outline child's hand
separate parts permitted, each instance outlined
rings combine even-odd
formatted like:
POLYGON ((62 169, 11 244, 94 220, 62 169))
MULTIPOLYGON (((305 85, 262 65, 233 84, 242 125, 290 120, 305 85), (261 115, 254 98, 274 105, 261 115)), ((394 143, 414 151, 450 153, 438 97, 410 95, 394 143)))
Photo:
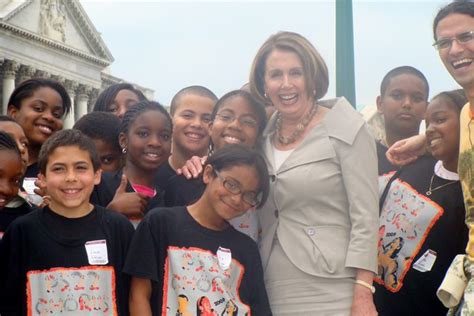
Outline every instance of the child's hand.
POLYGON ((149 198, 141 193, 133 192, 126 192, 126 189, 128 181, 126 176, 122 175, 121 181, 112 200, 108 205, 107 208, 117 211, 127 216, 139 216, 143 215, 148 204, 149 198))
POLYGON ((44 195, 42 201, 42 203, 37 207, 42 208, 50 204, 51 198, 49 195, 44 195))
POLYGON ((187 160, 185 164, 182 168, 178 168, 175 172, 179 175, 183 175, 188 179, 194 178, 198 178, 199 176, 203 171, 203 166, 207 160, 207 156, 199 157, 194 155, 191 159, 187 160))
POLYGON ((34 189, 34 193, 42 197, 44 197, 46 194, 46 184, 42 181, 38 179, 36 179, 34 183, 34 184, 37 188, 34 189))
POLYGON ((408 164, 416 160, 420 156, 426 152, 425 145, 426 140, 426 136, 422 134, 398 141, 395 143, 387 150, 386 155, 387 159, 394 165, 403 166, 408 164))

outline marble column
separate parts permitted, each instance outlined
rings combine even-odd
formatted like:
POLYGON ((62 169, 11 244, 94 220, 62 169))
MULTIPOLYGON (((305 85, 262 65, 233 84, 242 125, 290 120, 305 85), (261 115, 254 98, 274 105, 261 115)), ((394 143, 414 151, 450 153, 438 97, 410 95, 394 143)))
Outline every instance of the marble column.
POLYGON ((92 88, 90 93, 89 94, 89 100, 88 109, 88 113, 92 112, 94 106, 99 94, 100 90, 96 88, 92 88))
POLYGON ((17 68, 17 63, 12 60, 5 60, 3 64, 2 63, 3 85, 2 98, 3 114, 7 114, 8 102, 11 94, 15 88, 15 76, 17 68))
POLYGON ((26 65, 20 65, 16 78, 16 81, 17 85, 24 81, 32 78, 35 73, 36 70, 30 66, 26 65))
POLYGON ((50 78, 50 74, 48 72, 41 70, 36 70, 36 72, 35 72, 33 77, 38 78, 46 78, 44 79, 50 78))
POLYGON ((76 92, 75 92, 79 84, 75 81, 66 79, 64 85, 70 97, 71 105, 71 109, 69 113, 64 119, 64 129, 72 128, 75 122, 75 100, 76 92))
POLYGON ((88 86, 80 84, 77 90, 76 101, 77 101, 76 106, 76 113, 75 111, 76 116, 75 119, 77 120, 79 119, 88 112, 88 107, 89 95, 91 88, 88 86))

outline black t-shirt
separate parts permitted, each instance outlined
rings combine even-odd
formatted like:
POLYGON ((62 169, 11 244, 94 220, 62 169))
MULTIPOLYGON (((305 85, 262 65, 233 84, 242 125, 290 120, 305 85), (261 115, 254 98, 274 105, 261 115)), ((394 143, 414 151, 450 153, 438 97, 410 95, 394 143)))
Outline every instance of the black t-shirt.
MULTIPOLYGON (((91 196, 90 200, 92 204, 99 205, 105 208, 111 202, 114 196, 116 191, 120 184, 123 172, 120 170, 115 172, 105 173, 102 174, 101 182, 94 189, 91 196)), ((145 213, 152 208, 159 207, 164 205, 163 192, 161 188, 155 183, 154 188, 156 191, 156 195, 148 200, 148 206, 145 211, 145 213)), ((129 181, 126 188, 126 192, 135 192, 129 181)), ((139 222, 142 218, 128 218, 133 222, 139 222)))
POLYGON ((164 162, 166 163, 161 164, 157 171, 155 183, 166 192, 168 183, 170 179, 177 175, 175 169, 174 171, 168 161, 164 162))
POLYGON ((446 315, 447 310, 437 298, 436 291, 441 283, 450 264, 456 255, 463 253, 467 243, 468 231, 464 223, 465 211, 460 182, 454 182, 436 190, 432 190, 432 195, 426 195, 433 175, 432 189, 452 182, 434 175, 435 160, 428 156, 422 156, 414 163, 401 169, 397 177, 391 184, 382 208, 380 220, 379 235, 378 274, 375 279, 376 292, 374 297, 379 315, 446 315))
MULTIPOLYGON (((25 215, 30 212, 33 208, 25 201, 21 201, 24 203, 18 202, 22 203, 16 207, 5 207, 2 209, 0 209, 0 244, 3 235, 12 222, 19 217, 25 215)), ((18 197, 18 199, 22 199, 20 198, 18 197)))
POLYGON ((390 163, 388 159, 386 157, 386 153, 388 149, 387 147, 382 144, 378 141, 376 142, 376 146, 378 161, 378 171, 379 176, 381 176, 390 172, 398 170, 398 167, 390 163))
POLYGON ((232 309, 239 311, 234 315, 271 315, 264 283, 260 256, 255 242, 247 236, 237 231, 231 226, 222 231, 210 230, 197 223, 185 207, 176 207, 172 208, 158 208, 149 212, 136 230, 125 265, 124 272, 132 276, 152 280, 152 294, 150 302, 154 315, 161 315, 162 310, 172 315, 202 315, 196 311, 202 308, 223 316, 232 309))
POLYGON ((121 273, 134 229, 124 216, 98 206, 86 216, 74 219, 63 217, 53 212, 47 207, 31 212, 15 221, 4 235, 0 267, 0 315, 57 315, 67 311, 71 315, 88 315, 95 310, 104 315, 111 315, 114 310, 120 315, 128 315, 129 277, 121 273))
POLYGON ((174 206, 181 206, 190 205, 197 201, 202 195, 206 187, 203 182, 201 177, 194 179, 188 179, 182 175, 177 175, 169 179, 166 191, 165 192, 165 206, 171 207, 174 206))
POLYGON ((39 168, 37 163, 32 163, 34 164, 28 165, 26 170, 25 173, 25 177, 36 178, 38 177, 39 172, 39 168))

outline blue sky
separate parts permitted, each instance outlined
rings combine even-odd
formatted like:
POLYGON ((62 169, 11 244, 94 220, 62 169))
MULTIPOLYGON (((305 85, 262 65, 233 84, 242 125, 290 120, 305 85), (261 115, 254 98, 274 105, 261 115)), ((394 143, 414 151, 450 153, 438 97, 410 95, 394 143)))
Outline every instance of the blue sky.
MULTIPOLYGON (((309 39, 324 57, 330 70, 330 85, 327 97, 335 97, 335 1, 273 1, 267 0, 251 1, 247 0, 233 1, 171 1, 81 0, 82 5, 114 56, 115 60, 111 67, 112 74, 155 90, 155 99, 168 105, 174 94, 183 87, 195 84, 205 85, 219 96, 244 84, 248 79, 250 67, 255 53, 268 36, 281 30, 287 30, 300 33, 309 39)), ((411 1, 355 0, 353 4, 355 53, 356 95, 358 106, 374 104, 382 77, 388 70, 401 65, 411 65, 422 71, 429 81, 431 88, 430 97, 441 91, 453 89, 458 87, 444 68, 432 45, 432 21, 436 13, 448 1, 427 0, 411 1)))

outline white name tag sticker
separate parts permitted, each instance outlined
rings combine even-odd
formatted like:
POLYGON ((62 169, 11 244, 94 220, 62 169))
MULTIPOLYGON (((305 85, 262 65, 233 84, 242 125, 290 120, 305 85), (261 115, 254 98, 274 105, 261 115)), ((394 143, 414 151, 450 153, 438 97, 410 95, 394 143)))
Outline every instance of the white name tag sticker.
POLYGON ((219 265, 222 270, 226 270, 230 267, 232 259, 231 250, 227 248, 219 247, 216 254, 217 254, 218 262, 219 265))
POLYGON ((88 258, 88 261, 90 265, 106 265, 108 262, 108 256, 107 249, 106 240, 97 240, 93 241, 89 241, 85 243, 85 246, 88 258))
POLYGON ((23 187, 28 194, 35 194, 34 190, 37 188, 35 184, 35 181, 38 179, 35 177, 25 177, 23 181, 23 187))
POLYGON ((437 257, 437 253, 429 248, 413 265, 413 268, 421 272, 426 272, 431 271, 432 268, 435 262, 437 257))

